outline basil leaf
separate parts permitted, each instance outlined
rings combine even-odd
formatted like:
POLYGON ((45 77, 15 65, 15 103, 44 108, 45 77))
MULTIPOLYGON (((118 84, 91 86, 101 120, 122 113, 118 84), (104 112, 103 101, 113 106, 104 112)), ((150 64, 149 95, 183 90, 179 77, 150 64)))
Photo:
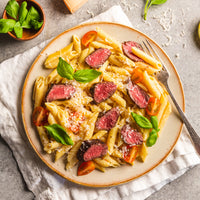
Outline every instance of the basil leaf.
POLYGON ((146 142, 146 145, 149 147, 153 146, 156 142, 157 140, 158 135, 156 130, 154 128, 150 133, 148 138, 146 142))
MULTIPOLYGON (((148 8, 149 2, 149 0, 146 0, 144 11, 144 20, 146 20, 147 13, 150 6, 148 8)), ((152 0, 150 0, 150 1, 151 1, 152 0)))
POLYGON ((21 25, 22 25, 23 21, 25 20, 28 13, 27 7, 27 3, 25 0, 21 5, 21 7, 19 9, 19 14, 18 18, 21 25))
POLYGON ((5 9, 8 15, 14 18, 15 19, 17 19, 19 9, 19 5, 17 1, 15 0, 10 0, 7 4, 5 9))
POLYGON ((43 24, 43 21, 40 22, 36 20, 31 20, 31 24, 34 29, 37 30, 41 28, 43 24))
POLYGON ((102 74, 100 73, 102 72, 97 71, 93 69, 84 69, 82 70, 77 70, 74 74, 74 79, 79 82, 83 83, 87 83, 95 79, 102 74))
POLYGON ((150 119, 153 127, 158 133, 160 129, 158 127, 158 118, 155 116, 151 116, 151 118, 150 119))
POLYGON ((60 57, 59 58, 59 62, 57 67, 57 71, 60 76, 66 78, 70 80, 73 80, 73 69, 71 65, 69 64, 64 60, 60 57))
POLYGON ((164 3, 168 0, 146 0, 144 11, 144 19, 146 20, 148 9, 153 5, 159 5, 164 3))
POLYGON ((13 30, 14 27, 16 23, 16 21, 12 19, 0 19, 0 33, 7 33, 13 30))
POLYGON ((131 114, 135 121, 140 127, 148 129, 152 128, 152 125, 150 121, 145 117, 141 115, 139 115, 135 113, 131 112, 131 114))
POLYGON ((14 29, 14 31, 17 37, 18 38, 22 38, 23 32, 23 27, 22 29, 21 25, 19 21, 15 24, 14 29))
POLYGON ((44 126, 47 130, 49 135, 53 138, 58 142, 66 145, 72 145, 74 144, 72 140, 62 126, 61 126, 57 124, 51 124, 53 125, 44 126))
POLYGON ((154 5, 159 5, 164 3, 168 0, 151 0, 151 3, 149 4, 154 5))
POLYGON ((31 27, 31 20, 39 20, 40 19, 40 15, 38 11, 32 6, 31 6, 30 10, 29 10, 25 20, 23 21, 22 26, 24 28, 30 29, 31 27))

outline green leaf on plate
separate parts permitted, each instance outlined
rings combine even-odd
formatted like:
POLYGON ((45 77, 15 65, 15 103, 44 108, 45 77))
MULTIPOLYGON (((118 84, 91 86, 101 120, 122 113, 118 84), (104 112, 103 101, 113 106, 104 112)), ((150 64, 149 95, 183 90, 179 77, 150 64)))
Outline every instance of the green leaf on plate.
POLYGON ((147 137, 146 145, 149 147, 153 146, 156 142, 158 137, 157 131, 154 129, 150 132, 148 139, 147 137))
POLYGON ((141 115, 139 115, 135 113, 131 112, 131 114, 135 121, 139 126, 143 128, 148 129, 152 128, 152 124, 151 123, 147 118, 141 115))
POLYGON ((93 69, 84 69, 82 70, 77 70, 74 74, 74 79, 79 82, 83 83, 87 83, 97 78, 97 77, 101 75, 101 72, 98 71, 93 69))
POLYGON ((59 62, 57 67, 57 71, 60 76, 68 79, 69 80, 73 80, 73 69, 71 65, 69 64, 64 60, 60 57, 59 58, 59 62))
POLYGON ((44 126, 46 129, 49 135, 56 140, 56 141, 65 145, 72 145, 74 144, 72 139, 69 136, 62 126, 61 126, 58 124, 51 124, 53 125, 44 126))
POLYGON ((158 133, 160 129, 158 127, 159 123, 158 125, 158 120, 157 116, 151 116, 150 121, 151 119, 151 123, 154 129, 155 129, 158 133))

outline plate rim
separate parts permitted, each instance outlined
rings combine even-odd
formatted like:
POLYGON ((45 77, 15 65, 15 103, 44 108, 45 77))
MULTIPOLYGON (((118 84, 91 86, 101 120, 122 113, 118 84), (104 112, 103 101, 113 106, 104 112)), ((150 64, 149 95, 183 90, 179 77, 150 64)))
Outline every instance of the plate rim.
POLYGON ((165 56, 173 68, 174 71, 176 76, 179 83, 180 89, 182 96, 182 109, 184 113, 185 111, 185 99, 183 87, 180 77, 174 65, 169 57, 165 51, 153 40, 147 35, 140 31, 132 27, 130 27, 126 25, 114 22, 100 21, 96 22, 90 22, 81 24, 68 29, 54 37, 40 52, 35 59, 28 70, 28 71, 24 80, 24 83, 22 88, 21 99, 21 113, 23 125, 25 132, 30 144, 34 151, 45 164, 47 166, 53 171, 65 179, 79 185, 96 188, 100 188, 109 187, 120 185, 131 181, 143 176, 151 171, 161 164, 171 153, 180 137, 183 127, 183 122, 181 122, 179 132, 176 139, 172 145, 171 146, 169 150, 162 159, 161 159, 149 169, 144 172, 143 173, 125 180, 119 181, 109 184, 96 185, 92 184, 83 183, 70 178, 66 176, 54 167, 44 159, 42 153, 39 152, 33 142, 28 131, 28 128, 25 117, 24 102, 25 93, 30 74, 34 67, 37 62, 42 55, 45 50, 54 42, 65 34, 73 30, 88 26, 93 25, 103 24, 120 26, 126 28, 131 29, 129 30, 134 31, 141 35, 145 37, 150 41, 156 46, 160 49, 158 50, 161 51, 165 56))

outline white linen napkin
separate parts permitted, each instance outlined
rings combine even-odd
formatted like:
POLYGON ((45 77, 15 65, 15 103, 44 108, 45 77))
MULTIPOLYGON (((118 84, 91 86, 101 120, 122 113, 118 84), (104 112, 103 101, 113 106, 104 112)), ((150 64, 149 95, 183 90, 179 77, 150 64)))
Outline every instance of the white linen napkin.
MULTIPOLYGON (((1 82, 0 93, 0 134, 11 148, 16 159, 25 181, 28 187, 34 194, 36 200, 60 200, 64 199, 71 200, 96 200, 94 199, 103 200, 138 200, 136 199, 143 200, 166 184, 175 179, 184 173, 191 167, 200 163, 200 159, 195 150, 185 129, 183 129, 181 136, 174 150, 168 158, 160 165, 149 173, 135 180, 128 183, 110 188, 88 188, 70 182, 61 177, 48 168, 35 154, 28 141, 25 134, 21 118, 21 101, 20 97, 25 76, 34 59, 44 47, 47 43, 47 41, 23 53, 5 61, 0 64, 0 78, 1 82)), ((114 6, 107 11, 88 21, 107 21, 116 22, 130 26, 132 26, 126 15, 124 13, 120 6, 114 6)))

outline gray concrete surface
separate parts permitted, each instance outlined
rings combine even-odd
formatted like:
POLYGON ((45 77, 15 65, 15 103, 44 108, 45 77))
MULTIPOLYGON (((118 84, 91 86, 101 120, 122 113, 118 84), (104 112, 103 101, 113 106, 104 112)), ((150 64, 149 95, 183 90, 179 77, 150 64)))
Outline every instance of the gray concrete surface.
MULTIPOLYGON (((21 53, 45 40, 57 35, 67 29, 76 25, 81 22, 99 14, 114 5, 121 5, 124 11, 132 22, 134 27, 148 35, 163 47, 175 65, 178 71, 182 81, 184 89, 186 102, 186 112, 188 117, 196 130, 199 132, 200 126, 200 110, 199 106, 200 98, 200 86, 199 82, 200 76, 200 48, 196 39, 196 33, 197 25, 200 20, 200 0, 192 0, 188 1, 182 0, 177 1, 169 0, 164 4, 160 6, 155 6, 150 9, 148 13, 148 18, 146 22, 142 21, 142 16, 144 5, 144 1, 138 0, 100 0, 90 0, 74 14, 69 13, 62 0, 36 0, 43 6, 46 16, 46 23, 45 28, 41 35, 31 41, 21 42, 15 41, 7 35, 0 34, 0 62, 9 58, 19 53, 21 53)), ((5 200, 28 200, 33 199, 33 194, 27 190, 25 184, 10 150, 4 141, 0 138, 0 199, 5 200)), ((200 181, 199 177, 200 171, 200 166, 196 166, 179 178, 171 183, 165 186, 159 191, 150 196, 147 200, 196 200, 200 199, 200 181)), ((0 15, 2 15, 5 6, 8 0, 0 0, 0 15)))

